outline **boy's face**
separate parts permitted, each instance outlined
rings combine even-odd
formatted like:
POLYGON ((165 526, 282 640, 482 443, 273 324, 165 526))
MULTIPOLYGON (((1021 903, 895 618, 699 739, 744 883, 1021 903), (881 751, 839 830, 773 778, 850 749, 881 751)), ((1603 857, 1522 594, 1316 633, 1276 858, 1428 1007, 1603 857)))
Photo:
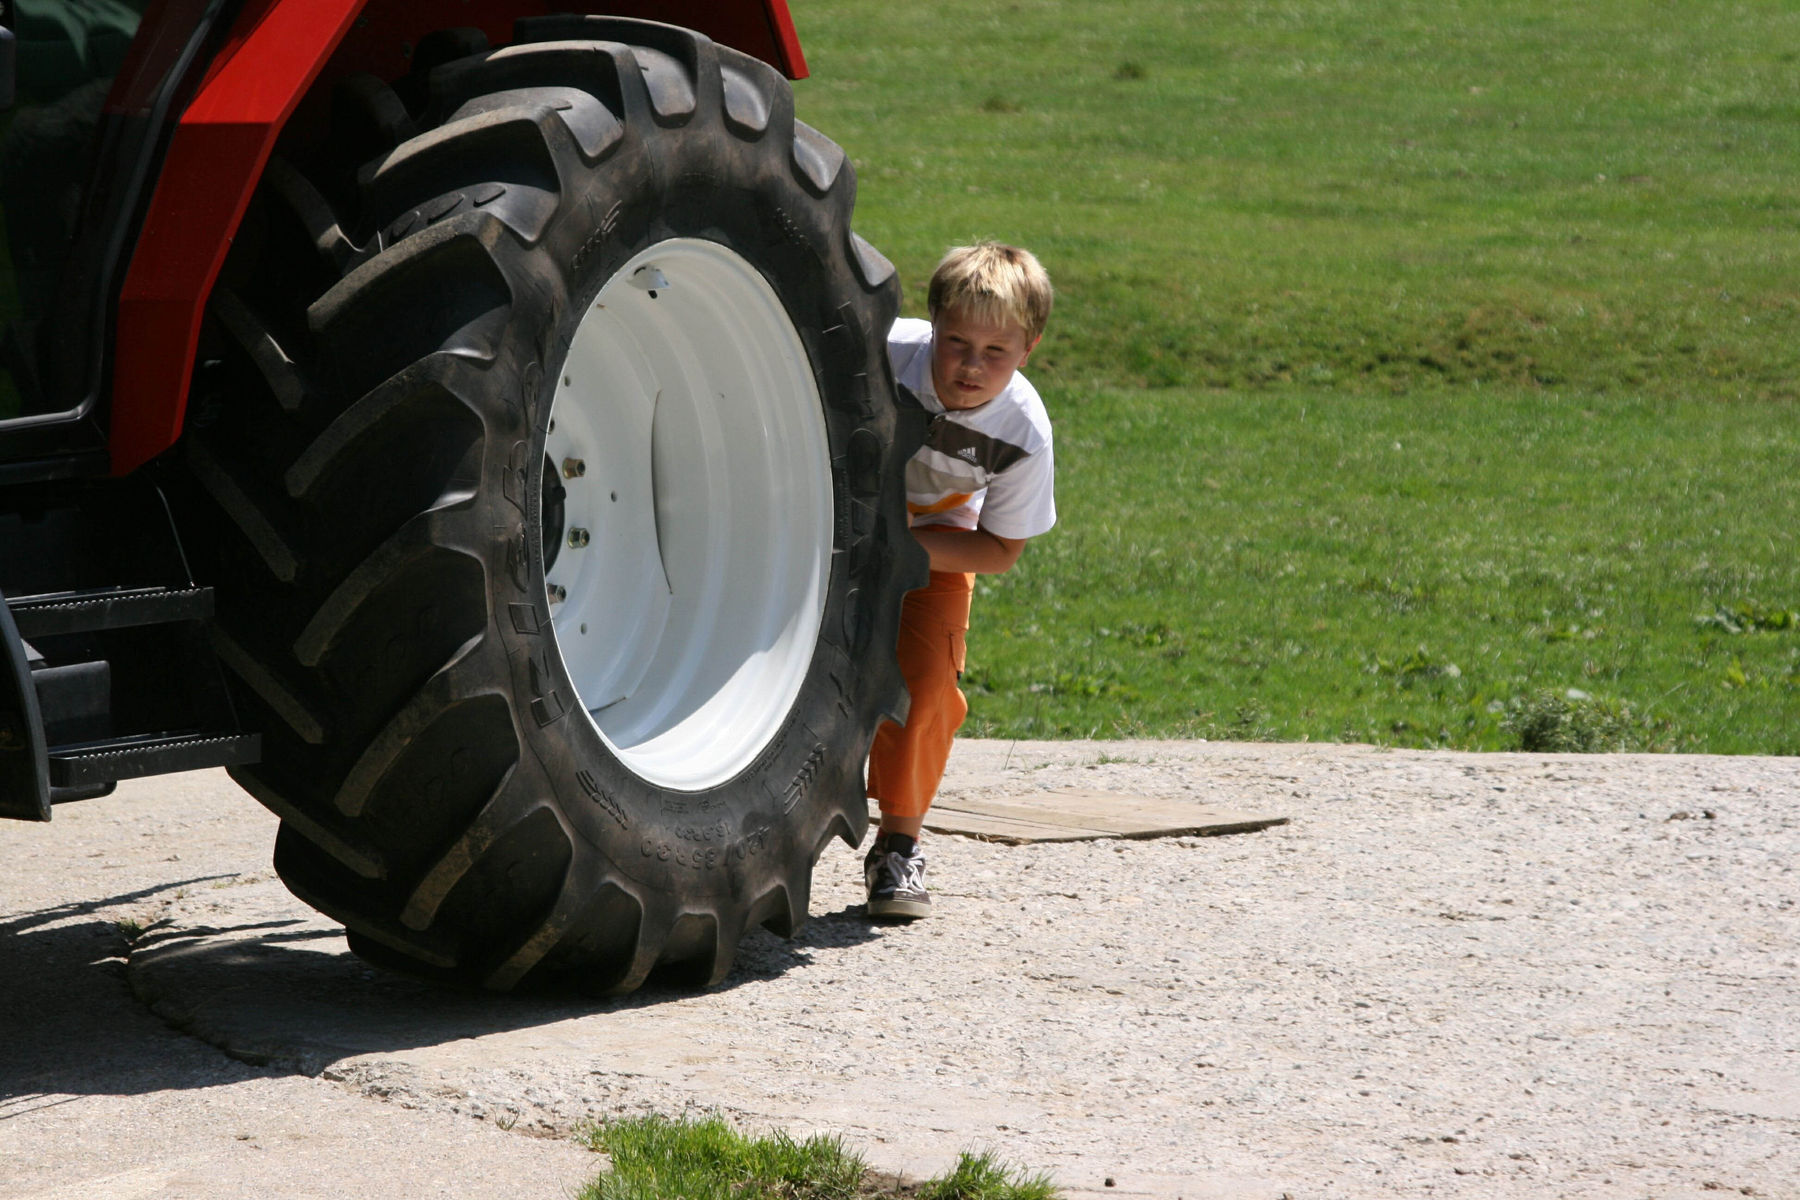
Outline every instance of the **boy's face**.
POLYGON ((1039 339, 1028 339, 1024 329, 1016 324, 991 325, 952 308, 939 313, 933 320, 932 380, 937 396, 948 410, 975 409, 995 397, 1006 387, 1015 372, 1026 364, 1039 339))

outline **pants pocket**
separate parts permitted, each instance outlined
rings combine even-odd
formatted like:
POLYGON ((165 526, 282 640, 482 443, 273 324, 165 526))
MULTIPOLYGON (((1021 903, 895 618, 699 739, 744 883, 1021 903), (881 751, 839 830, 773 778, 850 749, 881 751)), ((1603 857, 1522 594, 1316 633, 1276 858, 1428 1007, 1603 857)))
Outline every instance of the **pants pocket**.
POLYGON ((949 632, 951 658, 958 680, 962 676, 966 662, 966 631, 952 628, 949 632))

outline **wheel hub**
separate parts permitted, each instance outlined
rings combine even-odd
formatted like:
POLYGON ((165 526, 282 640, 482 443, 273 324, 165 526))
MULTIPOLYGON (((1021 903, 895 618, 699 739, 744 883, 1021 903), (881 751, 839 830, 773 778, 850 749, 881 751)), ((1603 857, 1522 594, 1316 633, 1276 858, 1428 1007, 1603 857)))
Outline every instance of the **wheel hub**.
POLYGON ((576 330, 556 388, 543 465, 543 543, 546 579, 558 646, 585 709, 608 746, 639 776, 664 789, 697 790, 721 784, 749 766, 784 723, 810 667, 825 602, 832 550, 833 500, 825 418, 809 358, 780 299, 754 266, 718 242, 677 238, 650 247, 629 261, 590 304, 576 330))

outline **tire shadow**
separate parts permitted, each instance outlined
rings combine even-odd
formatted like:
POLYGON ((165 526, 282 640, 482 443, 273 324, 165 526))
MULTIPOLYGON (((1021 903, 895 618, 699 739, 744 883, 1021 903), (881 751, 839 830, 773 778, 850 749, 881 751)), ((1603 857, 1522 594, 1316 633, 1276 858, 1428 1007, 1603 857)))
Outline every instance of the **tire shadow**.
MULTIPOLYGON (((261 1071, 318 1075, 344 1059, 406 1051, 632 1010, 667 1008, 674 1015, 700 992, 656 977, 628 997, 597 997, 567 988, 503 995, 451 988, 372 967, 350 953, 341 928, 302 906, 273 880, 242 886, 207 877, 18 916, 0 924, 0 1121, 70 1095, 120 1094, 215 1085, 261 1071), (190 901, 171 919, 141 929, 83 915, 188 887, 225 889, 217 900, 190 901), (186 1038, 198 1039, 229 1058, 203 1052, 186 1038)), ((855 906, 813 916, 792 940, 758 930, 743 938, 732 972, 716 991, 759 986, 814 966, 814 957, 883 936, 855 906)))
POLYGON ((189 1044, 143 1010, 132 997, 125 976, 132 928, 100 914, 109 908, 140 903, 177 888, 209 884, 221 876, 202 876, 92 900, 68 903, 8 917, 0 923, 0 1122, 88 1094, 134 1095, 175 1086, 207 1086, 242 1076, 244 1068, 210 1054, 194 1054, 189 1044))
POLYGON ((813 966, 815 951, 844 949, 879 939, 884 935, 884 928, 871 922, 860 905, 848 905, 834 912, 814 914, 793 938, 782 938, 761 929, 751 931, 741 942, 731 972, 718 990, 725 990, 777 978, 791 971, 813 966))

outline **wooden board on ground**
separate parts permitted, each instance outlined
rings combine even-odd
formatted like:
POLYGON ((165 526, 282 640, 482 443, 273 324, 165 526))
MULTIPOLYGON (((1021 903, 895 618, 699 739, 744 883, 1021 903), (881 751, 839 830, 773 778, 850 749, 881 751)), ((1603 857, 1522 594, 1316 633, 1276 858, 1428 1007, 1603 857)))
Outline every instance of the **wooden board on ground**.
MULTIPOLYGON (((1255 831, 1287 823, 1288 818, 1135 795, 1078 789, 1061 789, 1020 796, 990 799, 949 798, 936 801, 925 819, 926 830, 957 834, 1010 844, 1121 838, 1141 839, 1174 836, 1208 836, 1255 831)), ((871 820, 880 818, 871 804, 871 820)))

